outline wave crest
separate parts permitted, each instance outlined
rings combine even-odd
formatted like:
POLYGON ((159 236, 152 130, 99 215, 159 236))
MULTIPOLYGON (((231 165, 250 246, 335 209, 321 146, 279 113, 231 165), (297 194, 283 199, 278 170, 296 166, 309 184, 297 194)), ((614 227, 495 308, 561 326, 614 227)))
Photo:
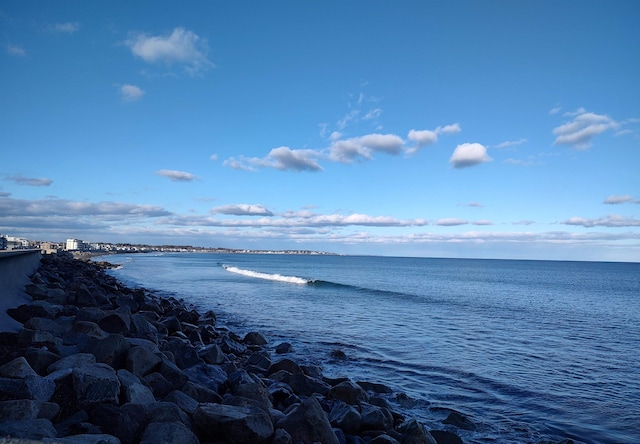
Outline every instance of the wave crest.
POLYGON ((288 276, 277 274, 273 274, 263 273, 231 266, 223 265, 223 268, 228 271, 234 273, 250 277, 263 279, 282 282, 297 284, 308 284, 314 282, 314 280, 293 276, 288 276))

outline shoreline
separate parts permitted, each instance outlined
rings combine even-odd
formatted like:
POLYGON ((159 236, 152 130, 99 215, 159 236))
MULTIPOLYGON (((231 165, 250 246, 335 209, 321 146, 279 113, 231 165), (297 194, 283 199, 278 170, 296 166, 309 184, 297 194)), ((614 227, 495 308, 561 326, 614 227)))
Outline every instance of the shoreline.
POLYGON ((304 366, 286 357, 291 347, 289 343, 272 344, 259 332, 251 331, 242 338, 217 322, 215 312, 200 313, 176 298, 163 298, 144 288, 129 288, 104 272, 108 265, 62 254, 45 258, 25 290, 35 301, 10 310, 8 314, 25 325, 16 333, 0 332, 0 399, 30 407, 17 419, 0 408, 0 439, 9 429, 13 437, 71 442, 71 435, 82 435, 86 442, 214 442, 282 444, 297 442, 400 444, 426 443, 435 444, 463 443, 457 431, 474 429, 475 425, 462 414, 453 411, 438 430, 426 430, 424 425, 394 410, 384 397, 393 391, 384 384, 325 377, 318 366, 304 366), (9 381, 21 389, 10 388, 9 381))

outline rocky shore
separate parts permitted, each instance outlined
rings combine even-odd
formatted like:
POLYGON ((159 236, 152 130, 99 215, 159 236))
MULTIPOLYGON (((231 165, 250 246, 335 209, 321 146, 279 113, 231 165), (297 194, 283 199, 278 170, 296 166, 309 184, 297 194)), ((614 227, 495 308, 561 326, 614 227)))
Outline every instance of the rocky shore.
POLYGON ((109 275, 97 264, 78 260, 64 253, 45 257, 25 290, 34 301, 8 310, 9 315, 24 325, 18 332, 0 332, 0 441, 4 438, 78 444, 185 443, 279 444, 296 443, 445 444, 462 442, 455 429, 473 430, 474 424, 460 414, 452 413, 444 422, 442 430, 426 430, 423 425, 393 410, 382 395, 392 390, 378 383, 326 378, 319 367, 301 365, 286 357, 291 345, 284 343, 273 347, 260 332, 251 332, 242 337, 216 323, 215 312, 199 313, 180 300, 158 297, 148 290, 127 288, 109 275))

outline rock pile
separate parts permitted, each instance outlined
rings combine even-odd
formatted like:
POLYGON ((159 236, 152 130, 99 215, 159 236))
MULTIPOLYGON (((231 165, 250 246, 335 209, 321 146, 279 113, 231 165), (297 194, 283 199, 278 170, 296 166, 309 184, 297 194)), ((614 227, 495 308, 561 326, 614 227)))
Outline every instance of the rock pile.
MULTIPOLYGON (((201 314, 174 298, 159 298, 145 289, 128 289, 97 266, 60 254, 45 257, 25 291, 34 298, 32 303, 8 310, 10 315, 24 325, 18 333, 0 333, 0 436, 63 443, 151 443, 247 443, 411 444, 462 443, 461 438, 449 431, 426 431, 422 425, 393 411, 381 394, 391 390, 384 385, 323 377, 320 367, 300 365, 282 355, 290 350, 290 344, 279 344, 274 358, 264 336, 256 332, 241 337, 216 323, 215 312, 201 314)), ((461 422, 462 427, 474 427, 471 422, 461 422)))

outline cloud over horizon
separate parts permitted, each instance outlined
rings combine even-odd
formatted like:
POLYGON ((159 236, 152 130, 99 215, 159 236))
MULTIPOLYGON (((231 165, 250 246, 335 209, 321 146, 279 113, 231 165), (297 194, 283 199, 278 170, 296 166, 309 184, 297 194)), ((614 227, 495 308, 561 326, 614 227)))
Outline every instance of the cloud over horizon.
POLYGON ((22 185, 38 187, 45 186, 50 186, 53 182, 53 180, 48 178, 35 178, 25 177, 19 174, 14 175, 5 176, 5 180, 13 181, 15 183, 22 185))
POLYGON ((240 216, 273 216, 272 212, 262 205, 242 204, 232 204, 230 205, 220 206, 211 209, 211 213, 216 214, 220 214, 240 216))

